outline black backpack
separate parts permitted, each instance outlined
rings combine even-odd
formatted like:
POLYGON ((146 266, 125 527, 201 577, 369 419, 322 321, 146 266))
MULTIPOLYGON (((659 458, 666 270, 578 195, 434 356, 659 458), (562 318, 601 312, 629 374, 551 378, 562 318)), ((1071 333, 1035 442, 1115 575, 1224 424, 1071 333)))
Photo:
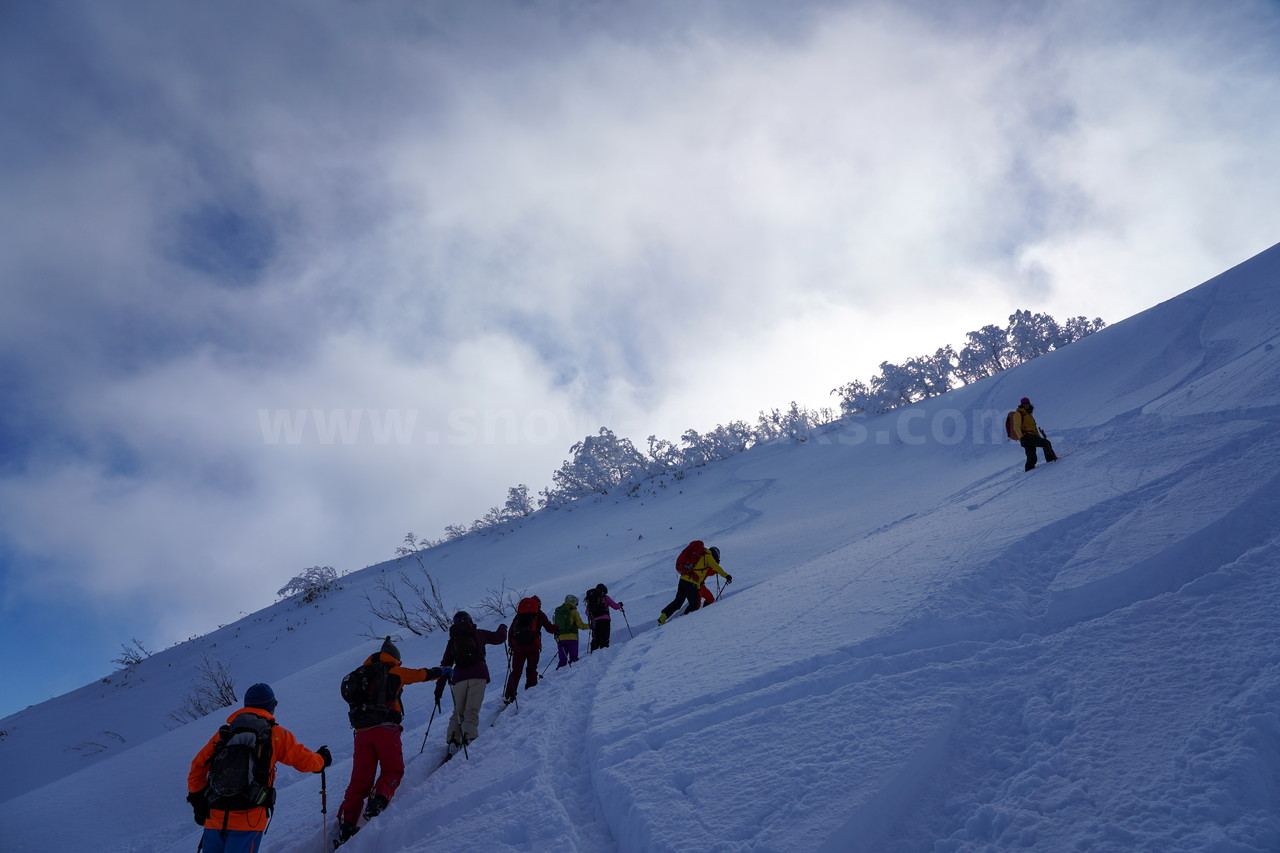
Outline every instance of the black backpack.
POLYGON ((607 615, 607 603, 605 602, 604 595, 600 590, 593 588, 585 593, 585 602, 587 615, 590 617, 596 617, 607 615))
POLYGON ((538 638, 538 612, 517 613, 512 622, 509 634, 511 645, 531 645, 536 643, 538 638))
POLYGON ((251 712, 243 712, 220 728, 218 741, 210 760, 207 778, 207 797, 210 808, 227 811, 246 810, 258 807, 272 808, 275 801, 275 792, 269 783, 272 763, 272 730, 276 723, 251 712))
POLYGON ((380 661, 362 665, 349 673, 343 678, 340 689, 342 697, 349 705, 349 721, 353 728, 363 729, 389 722, 398 724, 403 716, 394 709, 399 678, 390 674, 390 665, 380 661))
POLYGON ((450 636, 453 643, 454 651, 454 669, 470 667, 483 660, 484 656, 477 639, 475 626, 471 623, 461 623, 450 626, 450 636))

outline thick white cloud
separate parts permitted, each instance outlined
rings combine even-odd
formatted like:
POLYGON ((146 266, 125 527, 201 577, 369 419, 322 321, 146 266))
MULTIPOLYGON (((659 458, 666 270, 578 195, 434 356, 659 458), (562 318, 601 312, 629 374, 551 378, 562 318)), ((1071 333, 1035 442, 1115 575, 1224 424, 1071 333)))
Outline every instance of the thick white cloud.
POLYGON ((830 406, 829 388, 875 372, 879 362, 929 352, 1019 308, 1119 319, 1189 287, 1273 243, 1280 156, 1274 5, 1078 2, 1009 11, 1006 4, 811 3, 779 15, 777 4, 541 4, 168 5, 25 12, 0 52, 8 78, 36 81, 35 91, 5 90, 6 147, 0 355, 18 399, 0 425, 15 448, 0 476, 0 534, 13 555, 6 606, 78 589, 103 601, 141 600, 169 615, 160 643, 263 603, 297 569, 317 563, 351 569, 387 556, 405 530, 435 538, 446 523, 470 522, 520 481, 541 488, 575 440, 605 424, 640 443, 787 405, 830 406), (354 432, 324 434, 340 413, 354 432), (198 593, 192 577, 227 580, 198 593), (386 417, 414 430, 401 442, 386 417))

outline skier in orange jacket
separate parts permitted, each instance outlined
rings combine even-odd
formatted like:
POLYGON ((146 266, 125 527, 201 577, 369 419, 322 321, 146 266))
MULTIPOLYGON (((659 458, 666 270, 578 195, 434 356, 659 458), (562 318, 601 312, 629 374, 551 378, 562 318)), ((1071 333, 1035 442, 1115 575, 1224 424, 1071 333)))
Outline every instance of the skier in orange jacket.
POLYGON ((358 831, 358 822, 362 812, 367 821, 381 813, 394 795, 404 775, 405 769, 402 746, 402 724, 404 713, 402 694, 404 686, 439 679, 446 675, 442 668, 411 668, 402 666, 399 650, 388 635, 378 651, 365 660, 364 665, 381 664, 386 666, 386 688, 388 700, 387 707, 352 711, 348 717, 355 734, 351 777, 338 813, 338 837, 343 843, 358 831))
POLYGON ((269 819, 270 808, 274 803, 274 782, 277 762, 281 762, 301 772, 319 772, 332 763, 332 757, 326 745, 313 752, 302 745, 290 731, 276 723, 273 715, 277 702, 270 685, 259 683, 249 687, 244 696, 244 708, 231 713, 223 727, 211 737, 190 764, 187 801, 192 805, 196 822, 205 828, 201 848, 210 853, 235 853, 258 850, 269 819), (259 772, 255 781, 259 789, 223 801, 214 792, 210 777, 216 763, 215 754, 238 732, 251 732, 256 739, 259 733, 270 740, 270 763, 265 773, 259 772))

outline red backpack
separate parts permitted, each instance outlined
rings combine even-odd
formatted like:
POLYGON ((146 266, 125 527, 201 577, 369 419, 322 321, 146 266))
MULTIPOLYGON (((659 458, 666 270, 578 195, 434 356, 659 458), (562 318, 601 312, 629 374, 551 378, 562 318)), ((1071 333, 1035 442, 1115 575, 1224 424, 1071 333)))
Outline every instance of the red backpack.
POLYGON ((705 544, 700 540, 694 540, 681 552, 676 562, 676 571, 683 575, 691 575, 698 561, 706 552, 705 544))
POLYGON ((1018 411, 1014 410, 1008 413, 1005 420, 1006 432, 1009 439, 1015 441, 1020 441, 1020 426, 1017 422, 1019 419, 1018 411))

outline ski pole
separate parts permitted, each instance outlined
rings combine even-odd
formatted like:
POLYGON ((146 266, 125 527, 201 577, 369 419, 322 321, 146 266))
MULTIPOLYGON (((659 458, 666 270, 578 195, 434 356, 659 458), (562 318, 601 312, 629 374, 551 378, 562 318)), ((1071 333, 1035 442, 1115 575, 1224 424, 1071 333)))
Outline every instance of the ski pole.
MULTIPOLYGON (((731 580, 726 580, 725 584, 725 588, 727 591, 727 587, 731 581, 731 580)), ((718 592, 716 598, 717 602, 722 593, 718 592)), ((717 584, 719 584, 719 580, 717 576, 717 584)))
POLYGON ((629 619, 627 618, 625 608, 621 607, 619 608, 624 618, 624 622, 626 623, 630 637, 634 640, 634 635, 629 624, 629 619))
POLYGON ((323 849, 325 853, 329 853, 330 848, 327 836, 327 785, 326 772, 323 766, 321 772, 322 781, 321 790, 322 807, 321 809, 322 819, 323 849))
MULTIPOLYGON (((511 690, 511 701, 516 703, 516 711, 520 711, 520 695, 517 694, 520 689, 520 672, 516 668, 516 656, 512 653, 511 648, 508 643, 507 650, 507 684, 511 684, 511 678, 516 678, 516 685, 511 690)), ((525 667, 529 666, 532 661, 532 657, 527 657, 528 652, 526 650, 525 667)), ((538 663, 534 663, 534 671, 538 670, 538 663)), ((538 628, 538 625, 534 625, 534 629, 538 628)))
POLYGON ((421 745, 419 755, 424 751, 427 740, 436 712, 440 707, 438 703, 436 703, 432 711, 426 731, 421 745))
MULTIPOLYGON (((514 667, 514 656, 509 642, 503 646, 506 653, 508 667, 507 670, 507 677, 503 687, 503 697, 506 701, 506 685, 512 683, 512 675, 516 676, 515 680, 516 688, 518 688, 519 679, 514 667)), ((514 700, 514 687, 512 697, 514 700)))

